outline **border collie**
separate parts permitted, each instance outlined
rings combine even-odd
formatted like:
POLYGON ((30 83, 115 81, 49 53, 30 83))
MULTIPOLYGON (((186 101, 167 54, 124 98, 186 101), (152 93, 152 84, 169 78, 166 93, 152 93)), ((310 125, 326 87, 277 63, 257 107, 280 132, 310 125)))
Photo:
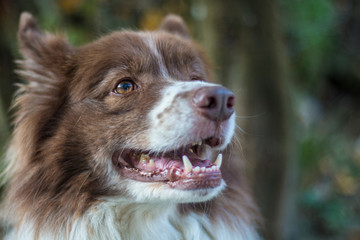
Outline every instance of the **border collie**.
POLYGON ((256 209, 241 176, 238 159, 227 147, 231 142, 235 130, 234 93, 220 85, 212 83, 212 73, 206 56, 199 46, 192 41, 186 26, 180 17, 173 15, 166 17, 156 31, 148 32, 121 31, 113 33, 85 46, 72 47, 64 37, 43 32, 29 13, 23 13, 20 18, 18 38, 23 60, 18 61, 19 67, 18 73, 26 82, 19 86, 14 102, 14 131, 7 153, 7 168, 5 172, 7 183, 2 215, 10 227, 5 239, 12 240, 43 239, 159 240, 202 239, 259 239, 256 230, 256 209))

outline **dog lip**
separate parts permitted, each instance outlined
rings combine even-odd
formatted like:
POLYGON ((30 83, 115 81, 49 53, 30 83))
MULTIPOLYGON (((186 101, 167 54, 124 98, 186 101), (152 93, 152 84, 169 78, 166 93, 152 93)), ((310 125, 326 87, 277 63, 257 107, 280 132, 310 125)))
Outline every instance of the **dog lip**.
POLYGON ((185 178, 178 179, 177 181, 170 181, 166 183, 172 188, 175 188, 183 190, 195 190, 205 188, 214 188, 220 185, 221 183, 222 178, 221 173, 220 171, 216 172, 210 173, 189 176, 185 178))
POLYGON ((201 160, 193 153, 187 152, 192 165, 194 166, 191 171, 186 171, 180 157, 175 155, 171 156, 171 153, 163 153, 161 157, 156 158, 154 154, 150 155, 152 160, 154 165, 149 167, 145 163, 141 163, 140 159, 143 153, 138 150, 125 149, 125 150, 115 152, 112 159, 113 164, 120 175, 137 181, 146 182, 162 182, 172 188, 184 190, 190 190, 214 188, 221 184, 222 176, 219 167, 216 163, 212 163, 208 160, 201 160))

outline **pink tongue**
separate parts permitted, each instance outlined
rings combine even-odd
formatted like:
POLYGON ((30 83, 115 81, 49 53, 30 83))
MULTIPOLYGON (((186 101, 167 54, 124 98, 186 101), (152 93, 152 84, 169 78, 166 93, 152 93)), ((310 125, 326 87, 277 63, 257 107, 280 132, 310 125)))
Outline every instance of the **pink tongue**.
MULTIPOLYGON (((152 158, 153 161, 154 159, 154 164, 151 163, 151 160, 145 163, 140 161, 133 167, 146 171, 149 171, 164 170, 173 168, 178 169, 184 169, 183 161, 179 160, 174 160, 167 158, 152 158)), ((210 165, 210 161, 209 160, 191 159, 191 163, 194 167, 198 166, 201 167, 205 167, 210 165)))

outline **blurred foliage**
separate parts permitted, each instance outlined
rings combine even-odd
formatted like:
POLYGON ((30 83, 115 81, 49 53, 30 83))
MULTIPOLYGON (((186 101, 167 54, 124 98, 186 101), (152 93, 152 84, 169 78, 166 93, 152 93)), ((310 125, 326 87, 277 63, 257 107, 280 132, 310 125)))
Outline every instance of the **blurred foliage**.
POLYGON ((305 1, 297 0, 291 1, 281 1, 282 7, 287 11, 284 11, 284 28, 288 38, 287 42, 289 45, 289 53, 294 63, 295 69, 300 82, 299 85, 312 89, 318 85, 323 75, 326 72, 329 62, 325 60, 334 53, 332 50, 334 43, 334 39, 333 37, 336 33, 336 22, 335 18, 336 14, 336 10, 333 2, 328 0, 305 1))
POLYGON ((301 239, 359 239, 358 233, 360 226, 360 190, 359 186, 360 176, 359 148, 360 136, 359 122, 360 118, 358 111, 360 93, 359 88, 360 79, 354 64, 358 64, 360 54, 359 47, 354 46, 353 38, 358 40, 358 31, 349 30, 349 26, 359 26, 359 22, 352 16, 359 12, 359 4, 355 1, 335 1, 327 0, 307 1, 293 0, 291 1, 281 1, 284 34, 295 77, 296 89, 296 104, 299 120, 299 128, 297 129, 300 178, 298 194, 299 213, 301 225, 301 239))
MULTIPOLYGON (((359 111, 360 101, 360 4, 355 0, 278 0, 281 12, 282 28, 296 87, 294 92, 297 116, 296 135, 298 166, 300 172, 297 204, 300 223, 297 239, 359 239, 360 223, 360 188, 358 184, 360 179, 360 115, 359 111)), ((197 38, 200 31, 204 35, 204 29, 197 29, 206 18, 211 7, 201 0, 185 0, 179 1, 151 0, 147 1, 103 0, 2 0, 0 4, 0 46, 1 54, 0 75, 1 79, 0 92, 0 139, 0 145, 4 144, 8 126, 3 109, 8 108, 14 89, 14 83, 19 81, 13 73, 14 66, 13 61, 19 57, 16 40, 18 17, 21 11, 29 11, 37 18, 41 27, 49 31, 66 33, 71 43, 75 45, 84 44, 111 31, 130 28, 155 29, 167 13, 175 13, 181 15, 190 24, 193 35, 197 38)), ((234 33, 220 37, 219 48, 226 48, 233 39, 224 39, 234 33)), ((214 26, 220 33, 227 30, 227 26, 214 26)), ((215 20, 221 20, 219 24, 226 24, 226 18, 215 16, 215 20)), ((246 15, 239 20, 247 20, 246 15)), ((217 9, 212 9, 216 16, 217 9)))

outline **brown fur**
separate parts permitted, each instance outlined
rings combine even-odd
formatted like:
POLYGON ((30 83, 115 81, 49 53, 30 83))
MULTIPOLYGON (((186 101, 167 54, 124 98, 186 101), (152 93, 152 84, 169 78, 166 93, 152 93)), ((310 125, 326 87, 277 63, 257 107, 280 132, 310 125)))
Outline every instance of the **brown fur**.
MULTIPOLYGON (((116 32, 88 45, 77 48, 71 47, 65 38, 42 32, 31 15, 24 13, 21 18, 18 35, 21 52, 25 59, 19 62, 20 69, 16 72, 28 82, 20 86, 14 105, 16 112, 14 124, 15 128, 9 151, 11 159, 8 172, 9 180, 5 206, 10 210, 11 219, 15 224, 26 217, 34 218, 38 234, 44 224, 51 227, 55 230, 69 219, 73 219, 82 215, 103 197, 128 194, 114 189, 105 183, 104 175, 106 175, 105 162, 93 162, 93 156, 100 153, 105 154, 113 151, 124 142, 124 137, 133 136, 148 127, 145 121, 135 121, 145 117, 159 97, 158 93, 166 83, 159 77, 160 69, 153 55, 148 54, 148 48, 133 32, 116 32), (129 75, 136 80, 140 91, 120 98, 109 93, 118 80, 129 75)), ((171 77, 175 79, 185 79, 198 78, 211 81, 211 74, 209 64, 203 52, 189 40, 189 33, 179 18, 172 16, 165 21, 156 36, 156 42, 171 77), (173 61, 177 55, 183 61, 173 61)), ((222 219, 232 225, 232 219, 223 212, 231 212, 233 216, 246 217, 247 221, 252 222, 255 215, 255 208, 237 170, 230 163, 223 166, 224 178, 229 186, 221 196, 207 203, 181 204, 179 207, 184 215, 190 211, 203 212, 210 215, 213 220, 222 219)), ((139 144, 146 145, 146 138, 139 138, 139 144)))

